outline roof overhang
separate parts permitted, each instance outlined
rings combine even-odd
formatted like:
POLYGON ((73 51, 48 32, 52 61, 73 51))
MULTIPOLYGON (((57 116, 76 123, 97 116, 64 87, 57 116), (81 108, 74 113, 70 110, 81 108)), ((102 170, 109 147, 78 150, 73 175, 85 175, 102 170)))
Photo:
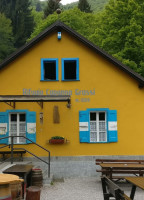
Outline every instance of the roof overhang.
POLYGON ((3 102, 14 108, 15 108, 15 103, 18 102, 37 102, 41 107, 42 109, 43 107, 43 102, 68 102, 67 107, 70 108, 71 104, 71 96, 69 95, 0 95, 0 102, 3 102))

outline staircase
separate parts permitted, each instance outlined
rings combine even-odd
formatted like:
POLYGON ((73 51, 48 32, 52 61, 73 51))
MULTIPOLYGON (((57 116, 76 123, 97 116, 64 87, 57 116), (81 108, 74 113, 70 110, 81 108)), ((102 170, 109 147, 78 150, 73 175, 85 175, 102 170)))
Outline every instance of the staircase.
POLYGON ((51 184, 53 180, 53 176, 51 175, 50 174, 50 151, 49 151, 43 147, 24 136, 7 136, 9 137, 0 138, 0 140, 7 138, 9 138, 9 142, 10 140, 11 142, 9 145, 5 145, 1 147, 0 148, 1 149, 7 147, 9 147, 11 152, 10 157, 11 158, 6 159, 5 162, 1 162, 0 165, 0 173, 3 173, 3 171, 9 168, 14 165, 18 164, 27 165, 29 164, 34 166, 34 168, 39 168, 42 170, 43 174, 43 184, 51 184), (14 137, 22 137, 29 141, 31 143, 42 149, 46 152, 48 153, 48 158, 47 156, 48 161, 45 160, 31 152, 26 149, 22 148, 18 148, 14 147, 16 146, 13 142, 14 141, 14 137), (42 167, 38 166, 34 163, 37 163, 32 161, 27 161, 13 162, 15 161, 14 156, 14 150, 23 150, 30 154, 34 157, 40 161, 44 164, 44 167, 41 168, 42 167))

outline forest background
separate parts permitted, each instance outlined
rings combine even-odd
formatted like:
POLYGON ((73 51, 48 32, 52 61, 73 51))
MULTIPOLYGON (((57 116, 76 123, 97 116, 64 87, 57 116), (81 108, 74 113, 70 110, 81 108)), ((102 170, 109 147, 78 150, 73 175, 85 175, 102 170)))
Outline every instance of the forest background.
POLYGON ((0 62, 2 62, 13 52, 28 42, 53 23, 59 19, 74 30, 76 31, 111 55, 144 77, 144 6, 144 0, 79 0, 78 2, 69 4, 64 6, 60 3, 60 0, 48 0, 44 1, 36 0, 0 0, 0 62), (57 8, 61 8, 62 11, 60 15, 55 12, 57 8))

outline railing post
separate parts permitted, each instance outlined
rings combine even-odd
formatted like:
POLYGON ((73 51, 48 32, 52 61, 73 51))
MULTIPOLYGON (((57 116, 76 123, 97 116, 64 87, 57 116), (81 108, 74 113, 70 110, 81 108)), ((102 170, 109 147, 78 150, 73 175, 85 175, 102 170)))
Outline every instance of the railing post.
POLYGON ((13 142, 14 136, 11 136, 11 164, 13 164, 13 142))
POLYGON ((50 153, 49 151, 48 163, 48 178, 50 178, 50 153))

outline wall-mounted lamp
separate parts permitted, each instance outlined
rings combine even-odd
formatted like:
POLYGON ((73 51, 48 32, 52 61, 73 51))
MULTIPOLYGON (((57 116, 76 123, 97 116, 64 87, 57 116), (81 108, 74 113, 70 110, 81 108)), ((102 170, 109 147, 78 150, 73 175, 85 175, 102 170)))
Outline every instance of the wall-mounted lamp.
POLYGON ((58 37, 57 35, 59 41, 60 39, 61 41, 61 32, 58 32, 58 37))
POLYGON ((71 102, 69 100, 67 106, 66 104, 67 108, 71 108, 71 102))
POLYGON ((40 124, 43 124, 43 112, 40 112, 40 116, 39 114, 40 120, 40 124))

